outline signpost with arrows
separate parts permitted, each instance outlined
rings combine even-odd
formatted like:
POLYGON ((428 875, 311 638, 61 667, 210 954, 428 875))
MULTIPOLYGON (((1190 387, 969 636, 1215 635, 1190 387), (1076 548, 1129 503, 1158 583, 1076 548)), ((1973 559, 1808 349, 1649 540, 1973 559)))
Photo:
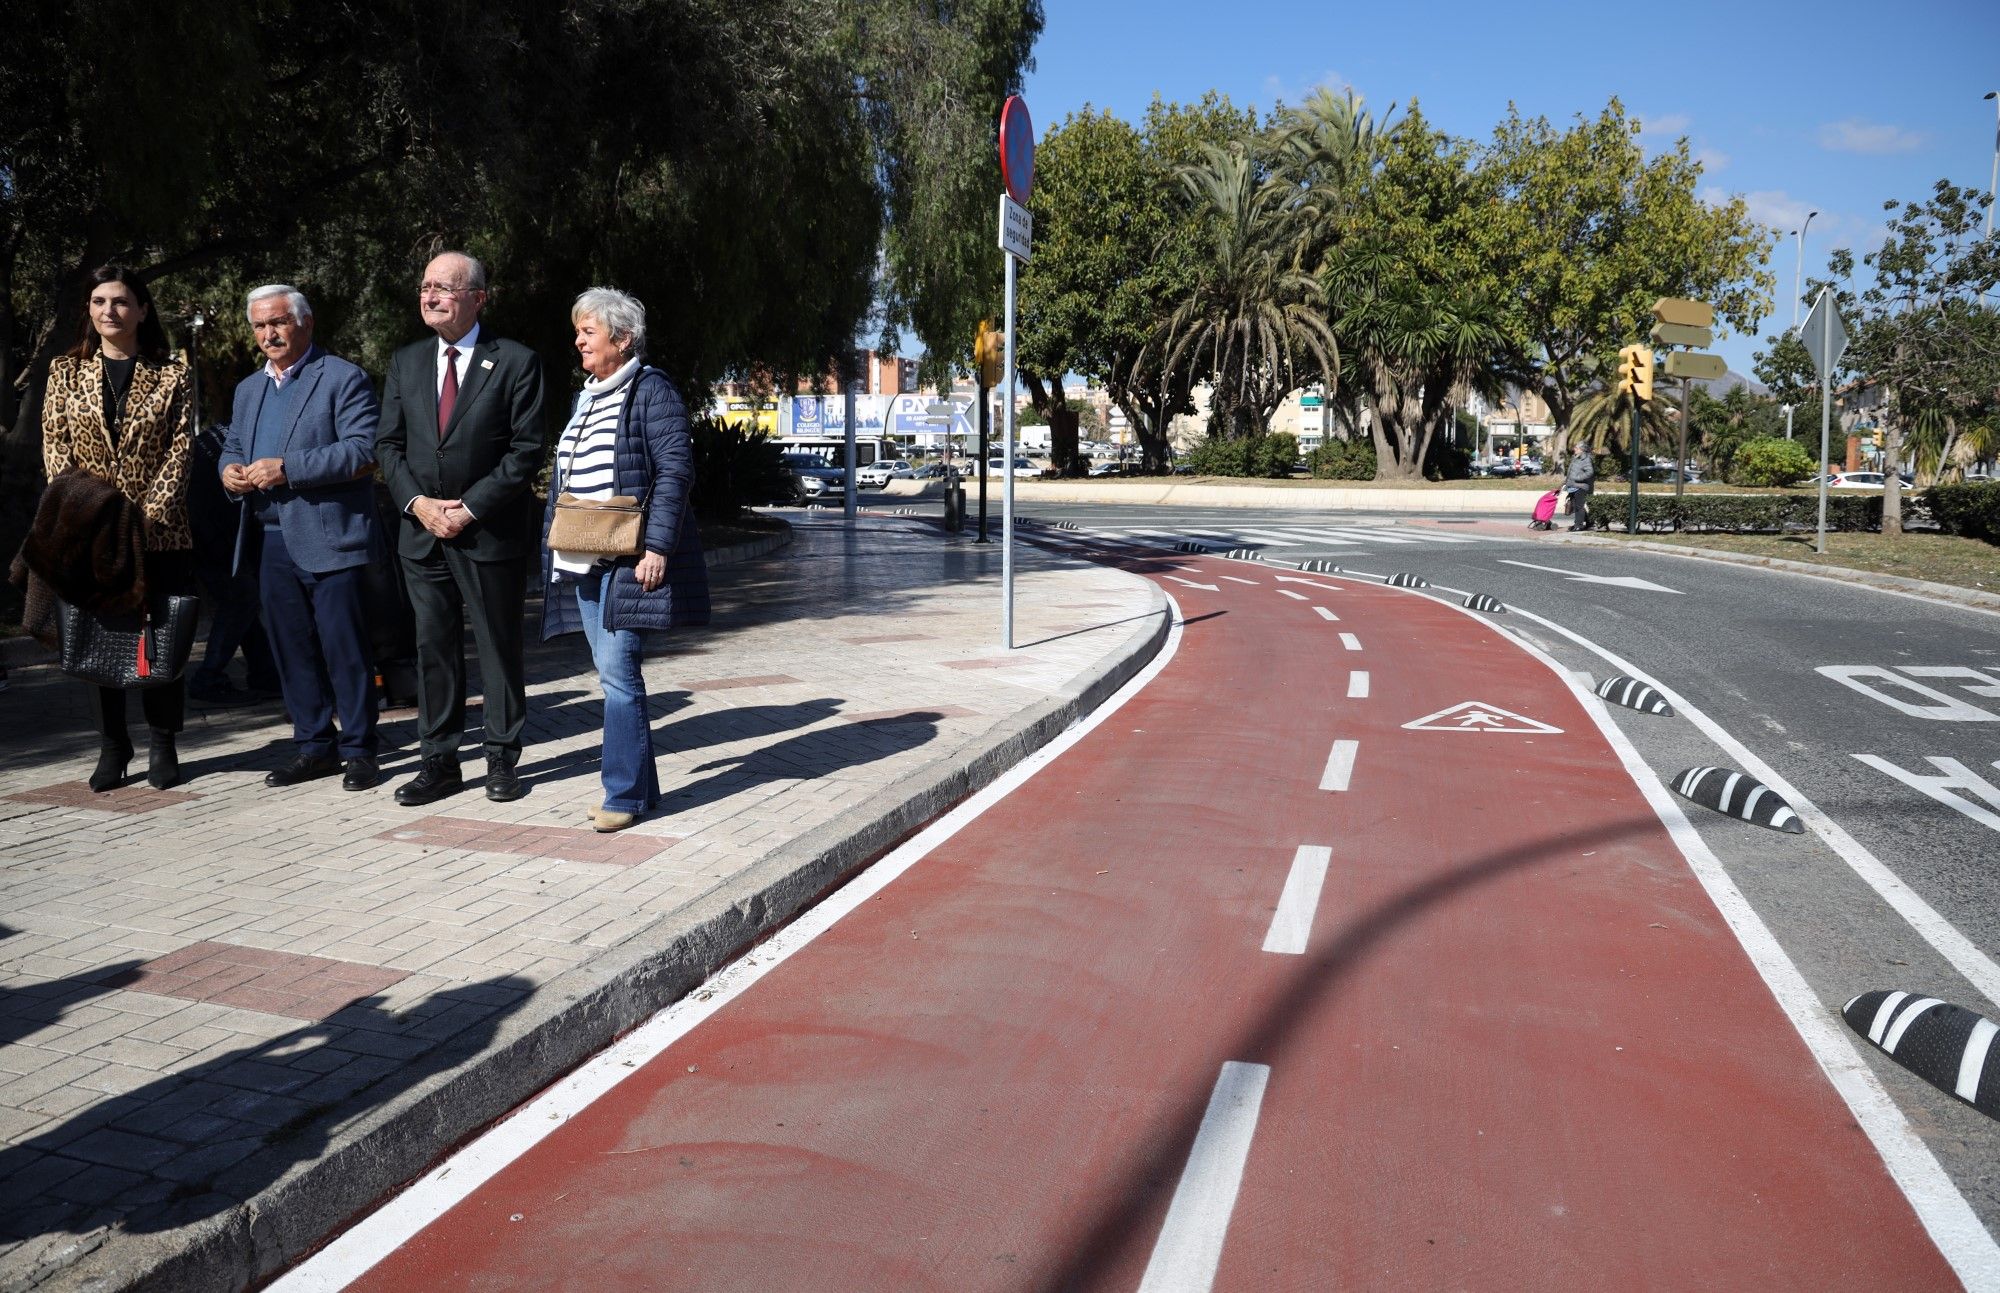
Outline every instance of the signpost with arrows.
POLYGON ((1651 330, 1650 338, 1654 345, 1664 347, 1689 347, 1697 349, 1669 352, 1664 368, 1667 375, 1680 381, 1680 398, 1675 477, 1676 499, 1683 497, 1688 452, 1689 390, 1692 380, 1717 380, 1727 373, 1727 365, 1719 355, 1698 352, 1712 342, 1713 308, 1708 303, 1682 298, 1661 298, 1654 303, 1652 312, 1657 321, 1651 330))

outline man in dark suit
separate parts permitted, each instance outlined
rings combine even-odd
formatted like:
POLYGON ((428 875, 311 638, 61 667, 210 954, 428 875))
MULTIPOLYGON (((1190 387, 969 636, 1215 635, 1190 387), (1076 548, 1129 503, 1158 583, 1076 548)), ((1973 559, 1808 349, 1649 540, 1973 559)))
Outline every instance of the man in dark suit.
POLYGON ((378 402, 363 370, 315 346, 311 304, 294 287, 278 284, 255 289, 248 296, 248 316, 267 366, 238 384, 232 422, 218 461, 223 489, 243 503, 236 552, 242 553, 252 525, 261 531, 259 590, 297 749, 292 763, 266 774, 267 785, 286 786, 342 772, 345 790, 366 790, 377 783, 377 722, 363 574, 382 551, 371 500, 378 402))
POLYGON ((478 318, 487 298, 485 269, 469 255, 447 251, 428 263, 419 292, 421 314, 436 336, 398 350, 386 376, 376 454, 401 521, 398 545, 416 625, 422 770, 395 792, 399 804, 425 805, 462 789, 458 751, 463 736, 466 692, 463 629, 469 618, 479 654, 483 687, 488 799, 506 803, 524 794, 516 775, 525 715, 523 620, 526 576, 540 536, 530 489, 544 454, 544 383, 539 358, 525 346, 484 333, 478 318))

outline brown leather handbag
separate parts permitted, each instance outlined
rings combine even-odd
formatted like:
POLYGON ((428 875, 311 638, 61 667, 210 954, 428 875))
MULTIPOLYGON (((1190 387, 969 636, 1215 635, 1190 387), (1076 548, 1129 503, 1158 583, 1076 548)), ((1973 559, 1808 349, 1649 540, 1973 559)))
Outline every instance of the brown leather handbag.
POLYGON ((565 492, 558 495, 547 544, 553 550, 586 554, 624 556, 637 555, 642 551, 645 510, 639 499, 622 495, 601 499, 584 499, 565 492))

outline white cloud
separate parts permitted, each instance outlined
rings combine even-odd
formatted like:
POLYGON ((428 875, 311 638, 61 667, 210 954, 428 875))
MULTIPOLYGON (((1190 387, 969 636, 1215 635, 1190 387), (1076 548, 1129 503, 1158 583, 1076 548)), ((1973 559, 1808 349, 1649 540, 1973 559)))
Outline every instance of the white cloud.
POLYGON ((1914 152, 1924 147, 1928 141, 1925 135, 1889 124, 1871 123, 1851 118, 1846 120, 1823 125, 1819 132, 1819 143, 1825 150, 1873 155, 1893 154, 1914 152))
POLYGON ((1700 164, 1707 173, 1718 172, 1727 168, 1731 161, 1730 155, 1711 147, 1703 147, 1696 150, 1693 155, 1694 160, 1700 164))
POLYGON ((1323 87, 1340 94, 1352 89, 1352 84, 1340 72, 1328 69, 1304 84, 1273 74, 1265 77, 1262 88, 1264 95, 1275 104, 1281 103, 1295 106, 1304 102, 1314 91, 1323 87))
POLYGON ((1642 137, 1650 137, 1656 141, 1656 146, 1665 146, 1686 132, 1691 124, 1691 118, 1686 113, 1668 113, 1655 116, 1634 114, 1639 124, 1642 137))
MULTIPOLYGON (((1825 253, 1836 248, 1849 248, 1858 257, 1879 247, 1886 234, 1886 227, 1876 218, 1836 211, 1817 211, 1805 239, 1809 271, 1816 262, 1823 271, 1825 253)), ((1697 192, 1700 199, 1712 205, 1724 204, 1733 196, 1742 196, 1752 219, 1770 228, 1788 245, 1814 207, 1782 190, 1764 190, 1733 194, 1719 185, 1705 185, 1697 192)))

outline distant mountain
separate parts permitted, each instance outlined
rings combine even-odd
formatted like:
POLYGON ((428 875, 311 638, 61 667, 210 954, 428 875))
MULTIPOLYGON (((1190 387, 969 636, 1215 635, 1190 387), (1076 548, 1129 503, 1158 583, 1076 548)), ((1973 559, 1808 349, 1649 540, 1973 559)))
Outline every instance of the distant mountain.
POLYGON ((1710 396, 1717 399, 1725 398, 1729 392, 1738 387, 1746 387, 1753 396, 1769 396, 1768 388, 1751 378, 1743 376, 1731 369, 1721 378, 1709 380, 1694 380, 1690 386, 1702 388, 1710 396))

